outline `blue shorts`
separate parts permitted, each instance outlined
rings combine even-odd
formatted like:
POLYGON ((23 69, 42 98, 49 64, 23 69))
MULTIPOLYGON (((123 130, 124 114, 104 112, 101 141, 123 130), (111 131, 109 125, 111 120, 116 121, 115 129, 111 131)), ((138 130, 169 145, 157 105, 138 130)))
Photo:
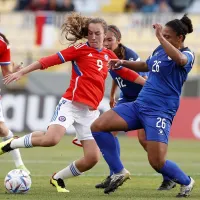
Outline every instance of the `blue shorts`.
POLYGON ((136 98, 130 98, 120 97, 117 102, 116 106, 121 105, 119 104, 125 103, 132 102, 136 100, 136 98))
POLYGON ((134 102, 129 102, 131 103, 123 103, 113 108, 113 112, 114 111, 127 122, 128 126, 128 130, 131 130, 144 129, 146 134, 146 140, 149 141, 155 141, 164 143, 168 144, 168 139, 173 118, 164 113, 156 111, 157 112, 148 112, 147 110, 141 109, 139 105, 134 102))

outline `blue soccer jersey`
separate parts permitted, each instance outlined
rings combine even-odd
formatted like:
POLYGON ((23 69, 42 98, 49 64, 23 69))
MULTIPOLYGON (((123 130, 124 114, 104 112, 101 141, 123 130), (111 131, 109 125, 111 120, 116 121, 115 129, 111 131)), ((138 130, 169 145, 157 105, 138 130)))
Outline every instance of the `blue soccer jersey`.
POLYGON ((137 98, 137 102, 149 110, 158 110, 170 114, 175 115, 179 106, 180 97, 183 84, 186 80, 188 74, 192 68, 194 61, 194 55, 189 48, 186 48, 179 50, 187 56, 188 60, 187 64, 182 67, 177 65, 176 62, 171 59, 165 52, 162 46, 159 46, 147 60, 146 62, 148 66, 149 72, 148 80, 147 80, 143 89, 137 98))
MULTIPOLYGON (((138 96, 138 95, 141 90, 143 86, 132 82, 124 79, 117 74, 114 70, 109 70, 110 74, 120 89, 121 90, 120 95, 120 99, 124 102, 130 101, 134 101, 138 96)), ((140 59, 138 55, 132 50, 124 46, 123 46, 125 49, 125 60, 139 61, 140 59)), ((147 76, 149 74, 146 72, 138 72, 139 75, 143 76, 147 76)), ((121 68, 120 66, 119 70, 121 68)), ((117 70, 116 68, 115 70, 117 70)))
POLYGON ((187 48, 181 49, 180 51, 187 56, 188 60, 187 64, 184 66, 178 66, 165 52, 161 45, 159 46, 147 60, 148 68, 150 72, 147 80, 143 88, 139 94, 137 99, 133 102, 122 104, 112 109, 127 122, 129 130, 134 130, 144 128, 146 135, 146 141, 155 141, 162 142, 167 144, 171 126, 174 117, 178 109, 179 105, 180 98, 182 86, 186 80, 189 72, 192 68, 194 61, 194 54, 187 48))

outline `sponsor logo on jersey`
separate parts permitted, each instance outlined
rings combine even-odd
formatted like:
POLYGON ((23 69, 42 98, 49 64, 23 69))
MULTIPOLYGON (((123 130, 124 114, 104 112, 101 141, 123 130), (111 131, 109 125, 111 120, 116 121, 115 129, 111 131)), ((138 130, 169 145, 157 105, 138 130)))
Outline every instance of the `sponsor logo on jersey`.
POLYGON ((168 55, 168 60, 173 60, 169 57, 168 55))
POLYGON ((107 54, 105 54, 104 57, 107 62, 109 58, 107 54))
POLYGON ((89 57, 93 57, 92 56, 91 52, 90 54, 88 54, 89 57))
POLYGON ((66 117, 64 116, 59 116, 58 120, 62 122, 66 121, 66 117))
POLYGON ((129 61, 134 61, 134 59, 133 58, 129 58, 129 61))
POLYGON ((164 130, 160 129, 158 134, 160 135, 164 135, 163 132, 163 131, 164 130))

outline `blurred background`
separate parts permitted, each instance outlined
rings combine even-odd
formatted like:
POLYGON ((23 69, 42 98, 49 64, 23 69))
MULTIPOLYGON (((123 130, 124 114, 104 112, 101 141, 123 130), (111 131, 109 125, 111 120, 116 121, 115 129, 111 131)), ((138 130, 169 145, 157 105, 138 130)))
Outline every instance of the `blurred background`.
MULTIPOLYGON (((189 75, 188 80, 185 84, 182 93, 181 105, 173 125, 171 137, 185 139, 200 139, 200 38, 200 0, 0 0, 0 32, 6 35, 11 44, 12 60, 17 64, 23 61, 25 66, 42 57, 55 53, 69 45, 61 35, 60 29, 68 12, 73 11, 81 12, 85 16, 99 16, 103 18, 110 24, 114 24, 118 26, 122 33, 122 43, 131 48, 138 53, 142 60, 145 60, 157 46, 158 42, 155 36, 151 25, 156 22, 164 24, 168 21, 174 18, 181 18, 184 13, 188 13, 194 25, 194 32, 187 36, 185 45, 195 52, 196 58, 194 66, 189 75)), ((71 64, 67 63, 60 66, 56 66, 44 71, 35 72, 14 84, 5 87, 1 82, 1 86, 3 97, 3 107, 7 124, 14 132, 29 132, 35 130, 45 130, 52 116, 59 99, 68 86, 71 72, 71 64)), ((106 87, 106 94, 100 106, 102 112, 109 109, 109 95, 112 78, 108 77, 106 87)), ((68 131, 73 134, 73 128, 68 131)), ((130 136, 136 133, 129 133, 130 136)))

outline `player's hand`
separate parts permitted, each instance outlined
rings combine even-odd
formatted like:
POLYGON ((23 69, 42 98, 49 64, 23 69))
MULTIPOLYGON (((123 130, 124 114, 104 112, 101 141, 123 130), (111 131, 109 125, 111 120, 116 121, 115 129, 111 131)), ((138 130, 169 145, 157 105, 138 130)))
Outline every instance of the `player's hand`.
POLYGON ((116 102, 115 97, 110 97, 110 103, 109 101, 110 107, 111 108, 113 108, 116 104, 116 102))
POLYGON ((111 69, 113 69, 117 68, 123 64, 123 60, 115 59, 110 59, 108 62, 108 67, 111 69))
POLYGON ((162 29, 163 29, 162 25, 158 23, 154 24, 153 25, 154 30, 155 28, 155 33, 157 38, 163 37, 162 33, 162 29))
POLYGON ((6 75, 3 79, 5 85, 7 85, 11 83, 11 82, 18 81, 23 75, 22 71, 21 70, 14 73, 6 75))
POLYGON ((22 69, 23 65, 23 62, 19 63, 21 64, 16 65, 13 63, 15 62, 12 63, 13 67, 13 72, 16 72, 22 69))

